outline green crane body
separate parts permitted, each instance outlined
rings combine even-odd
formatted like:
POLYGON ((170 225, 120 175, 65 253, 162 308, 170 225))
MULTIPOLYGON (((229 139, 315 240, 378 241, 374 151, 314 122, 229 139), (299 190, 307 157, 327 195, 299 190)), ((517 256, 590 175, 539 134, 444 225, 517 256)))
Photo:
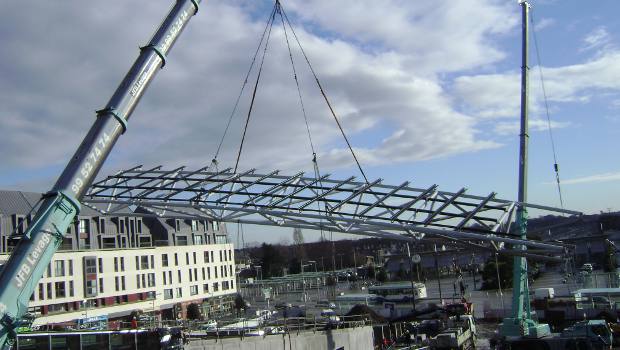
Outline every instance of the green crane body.
MULTIPOLYGON (((527 262, 525 257, 515 256, 513 271, 513 292, 511 317, 505 318, 500 328, 501 335, 507 337, 527 337, 538 338, 551 334, 548 324, 540 324, 533 320, 530 307, 527 262)), ((528 143, 529 139, 528 128, 528 95, 529 91, 528 38, 529 33, 528 24, 529 10, 530 6, 527 1, 519 1, 522 8, 522 54, 521 87, 521 122, 520 145, 518 203, 527 203, 528 143)), ((527 240, 527 209, 521 204, 517 210, 516 221, 520 239, 527 240)), ((525 250, 524 245, 519 248, 525 250)))

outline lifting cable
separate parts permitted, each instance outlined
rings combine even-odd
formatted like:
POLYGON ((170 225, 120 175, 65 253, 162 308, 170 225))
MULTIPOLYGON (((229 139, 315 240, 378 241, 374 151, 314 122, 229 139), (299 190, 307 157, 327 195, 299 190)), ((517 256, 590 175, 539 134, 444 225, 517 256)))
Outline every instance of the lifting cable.
POLYGON ((276 6, 274 6, 269 22, 269 28, 264 48, 262 57, 254 87, 250 104, 247 115, 243 133, 237 156, 235 165, 234 169, 234 173, 238 172, 237 171, 239 162, 242 151, 245 138, 249 122, 253 108, 257 90, 259 83, 266 54, 268 47, 269 41, 276 12, 275 10, 276 6))
POLYGON ((275 7, 271 13, 267 22, 258 45, 253 56, 250 66, 243 81, 242 86, 238 95, 232 111, 229 116, 228 121, 223 134, 218 145, 217 149, 212 161, 213 164, 217 165, 217 159, 223 143, 235 114, 236 112, 245 88, 248 82, 249 77, 254 66, 256 61, 257 56, 263 44, 264 39, 268 29, 270 28, 274 15, 275 7))
POLYGON ((552 149, 554 164, 554 168, 556 180, 560 203, 562 210, 564 207, 559 173, 559 168, 556 153, 555 145, 553 135, 549 109, 548 100, 545 87, 541 61, 540 56, 538 43, 534 23, 533 14, 531 14, 530 19, 532 26, 533 30, 532 30, 536 53, 538 66, 545 107, 548 126, 549 135, 552 149))
MULTIPOLYGON (((312 160, 315 179, 323 187, 320 170, 318 164, 316 151, 313 143, 307 115, 300 87, 297 73, 287 32, 286 25, 282 12, 282 8, 279 0, 276 0, 277 11, 280 16, 281 21, 286 43, 293 72, 293 74, 298 94, 300 104, 305 124, 309 142, 312 153, 312 160)), ((322 239, 324 236, 323 232, 322 217, 320 218, 320 233, 322 239)), ((319 201, 317 201, 317 207, 320 215, 322 210, 319 201)), ((323 211, 327 212, 326 207, 323 211)))
MULTIPOLYGON (((326 95, 317 75, 312 66, 294 30, 284 9, 280 6, 280 11, 290 28, 292 33, 309 68, 312 73, 314 78, 321 93, 330 111, 335 120, 338 127, 361 173, 367 185, 369 182, 355 153, 345 133, 335 112, 332 107, 330 102, 326 95)), ((276 0, 276 3, 279 4, 279 0, 276 0)))

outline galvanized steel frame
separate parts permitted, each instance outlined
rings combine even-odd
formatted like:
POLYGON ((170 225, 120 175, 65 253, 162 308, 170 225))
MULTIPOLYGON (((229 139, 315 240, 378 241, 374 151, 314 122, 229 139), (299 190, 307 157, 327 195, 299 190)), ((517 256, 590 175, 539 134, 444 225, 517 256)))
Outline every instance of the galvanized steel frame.
MULTIPOLYGON (((441 240, 481 249, 491 249, 491 246, 480 243, 490 241, 513 244, 524 244, 531 248, 550 250, 564 250, 562 246, 530 240, 522 240, 508 234, 518 203, 496 198, 495 192, 485 196, 468 195, 465 188, 454 193, 439 190, 437 184, 426 188, 410 187, 408 181, 396 186, 383 184, 381 178, 368 183, 356 181, 354 177, 338 180, 324 174, 321 178, 305 177, 303 171, 287 177, 276 170, 266 174, 260 174, 254 169, 234 174, 230 168, 219 171, 209 171, 208 166, 190 172, 183 167, 163 171, 161 166, 145 170, 138 166, 117 173, 93 184, 82 202, 105 215, 126 214, 125 208, 137 205, 150 214, 135 213, 142 216, 155 215, 161 217, 204 218, 216 221, 304 228, 370 236, 408 240, 415 239, 441 240)), ((572 211, 529 204, 522 204, 528 207, 571 214, 580 214, 572 211)))

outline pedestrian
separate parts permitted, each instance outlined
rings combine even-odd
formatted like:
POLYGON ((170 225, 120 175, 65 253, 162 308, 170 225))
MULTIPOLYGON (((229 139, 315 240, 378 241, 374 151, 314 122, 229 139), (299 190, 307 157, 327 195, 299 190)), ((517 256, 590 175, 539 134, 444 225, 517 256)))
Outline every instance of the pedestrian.
POLYGON ((131 328, 133 329, 137 329, 137 320, 135 316, 134 316, 131 321, 131 328))

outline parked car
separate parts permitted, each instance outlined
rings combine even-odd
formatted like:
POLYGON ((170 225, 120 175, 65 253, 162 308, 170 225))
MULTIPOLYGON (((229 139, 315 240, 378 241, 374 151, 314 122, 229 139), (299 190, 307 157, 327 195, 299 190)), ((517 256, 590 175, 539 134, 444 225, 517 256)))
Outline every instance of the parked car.
POLYGON ((264 329, 266 334, 274 335, 275 334, 285 334, 286 332, 283 327, 267 327, 264 329))
POLYGON ((316 307, 319 308, 324 308, 335 309, 336 307, 335 303, 331 302, 328 300, 321 300, 316 303, 316 307))
POLYGON ((581 270, 583 271, 592 272, 593 270, 593 265, 590 263, 586 263, 582 265, 581 270))
POLYGON ((213 320, 210 320, 200 325, 199 329, 201 330, 208 331, 216 330, 217 328, 217 321, 213 320))
POLYGON ((276 303, 274 307, 275 307, 276 310, 282 310, 293 307, 291 306, 293 305, 289 303, 279 302, 280 303, 276 303))

